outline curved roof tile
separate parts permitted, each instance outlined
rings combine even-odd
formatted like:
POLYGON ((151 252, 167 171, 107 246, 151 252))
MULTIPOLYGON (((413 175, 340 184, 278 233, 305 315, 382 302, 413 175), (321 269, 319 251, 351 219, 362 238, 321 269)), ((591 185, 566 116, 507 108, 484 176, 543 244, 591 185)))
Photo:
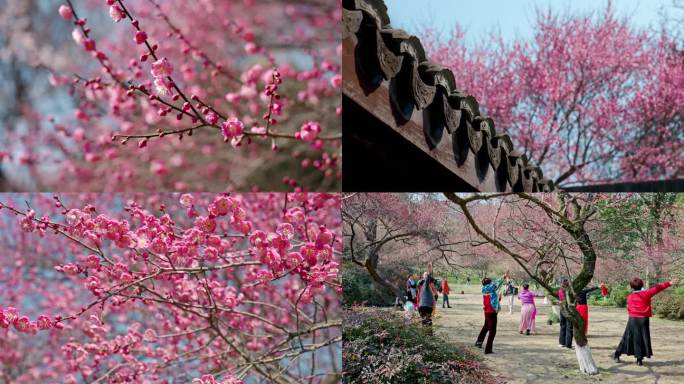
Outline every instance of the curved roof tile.
POLYGON ((434 148, 441 140, 445 129, 453 138, 454 159, 458 165, 465 161, 464 147, 486 160, 498 175, 503 175, 514 191, 553 191, 555 187, 552 181, 544 178, 540 168, 531 164, 521 150, 515 148, 508 134, 497 131, 493 119, 481 115, 478 102, 474 97, 463 93, 456 86, 453 72, 429 60, 419 39, 399 29, 392 29, 384 0, 343 0, 343 38, 352 37, 356 45, 357 63, 358 75, 372 87, 376 87, 385 80, 393 82, 403 91, 390 93, 390 101, 401 119, 408 121, 415 110, 426 110, 428 118, 424 120, 423 127, 427 144, 434 148))

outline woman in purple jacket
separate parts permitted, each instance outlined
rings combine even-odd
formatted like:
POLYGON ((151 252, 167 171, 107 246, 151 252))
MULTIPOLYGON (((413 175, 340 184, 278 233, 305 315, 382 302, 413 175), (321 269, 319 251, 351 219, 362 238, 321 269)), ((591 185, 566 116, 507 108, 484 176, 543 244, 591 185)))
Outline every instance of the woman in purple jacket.
POLYGON ((521 302, 521 313, 519 329, 519 333, 522 334, 525 329, 526 335, 530 335, 530 331, 535 332, 536 312, 536 308, 534 298, 537 297, 543 297, 544 295, 539 294, 529 291, 529 284, 524 284, 523 289, 518 295, 521 302))

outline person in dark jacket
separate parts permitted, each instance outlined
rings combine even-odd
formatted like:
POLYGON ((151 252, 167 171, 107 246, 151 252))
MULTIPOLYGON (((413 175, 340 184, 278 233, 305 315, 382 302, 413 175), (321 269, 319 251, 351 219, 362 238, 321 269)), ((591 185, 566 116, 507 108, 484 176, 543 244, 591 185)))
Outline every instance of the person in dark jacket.
POLYGON ((428 272, 424 272, 423 278, 419 284, 420 287, 419 292, 419 305, 418 310, 422 320, 422 324, 425 326, 432 326, 432 319, 433 307, 435 306, 436 302, 435 296, 438 294, 434 284, 434 279, 430 276, 428 272))
POLYGON ((620 358, 621 354, 632 355, 636 357, 636 365, 643 366, 643 357, 652 358, 652 350, 650 332, 649 319, 652 315, 651 298, 670 286, 677 284, 677 279, 657 285, 648 289, 643 289, 643 280, 635 277, 630 282, 630 287, 634 291, 627 296, 627 305, 629 317, 623 336, 613 356, 614 362, 620 362, 620 358))
POLYGON ((507 275, 494 281, 486 277, 482 280, 483 310, 484 310, 485 322, 477 338, 475 346, 481 349, 486 335, 487 337, 487 341, 485 347, 484 353, 487 354, 493 353, 493 341, 496 335, 497 317, 500 306, 497 292, 503 280, 507 275))
POLYGON ((508 279, 506 283, 506 287, 504 292, 504 296, 506 296, 509 311, 509 315, 512 315, 514 305, 515 297, 517 294, 517 288, 513 285, 512 280, 508 279))
POLYGON ((417 293, 417 284, 415 276, 415 274, 411 273, 408 277, 406 284, 406 289, 408 300, 412 302, 415 306, 416 303, 417 293))
MULTIPOLYGON (((561 310, 559 314, 560 321, 559 347, 563 348, 572 349, 573 329, 571 321, 562 314, 561 310)), ((569 282, 567 278, 564 278, 561 283, 561 287, 558 292, 559 299, 561 302, 561 306, 565 296, 563 291, 569 289, 569 282)))
POLYGON ((601 288, 597 286, 598 287, 585 288, 578 293, 575 300, 576 304, 576 308, 579 313, 584 320, 584 331, 585 337, 588 333, 588 323, 589 321, 588 314, 587 295, 592 292, 601 288))

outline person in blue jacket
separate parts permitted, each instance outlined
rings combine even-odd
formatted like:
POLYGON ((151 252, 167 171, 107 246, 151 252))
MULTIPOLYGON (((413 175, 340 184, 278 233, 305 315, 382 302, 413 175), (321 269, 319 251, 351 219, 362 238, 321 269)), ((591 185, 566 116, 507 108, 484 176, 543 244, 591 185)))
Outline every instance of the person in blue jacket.
POLYGON ((485 322, 478 336, 475 346, 481 349, 486 335, 487 336, 487 340, 484 351, 485 354, 493 353, 493 341, 496 334, 497 318, 500 305, 497 291, 505 278, 508 278, 508 271, 504 276, 493 281, 490 278, 486 277, 482 280, 483 310, 484 310, 485 322))

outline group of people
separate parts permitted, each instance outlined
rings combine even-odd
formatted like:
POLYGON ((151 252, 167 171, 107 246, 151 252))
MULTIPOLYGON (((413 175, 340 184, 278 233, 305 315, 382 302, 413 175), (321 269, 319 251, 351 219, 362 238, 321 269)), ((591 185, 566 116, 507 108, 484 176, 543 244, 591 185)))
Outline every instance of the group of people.
MULTIPOLYGON (((495 280, 485 277, 482 281, 481 289, 484 315, 484 323, 476 339, 475 346, 484 349, 485 354, 493 353, 493 343, 496 333, 500 301, 499 290, 505 280, 506 284, 504 295, 508 298, 509 314, 513 313, 514 298, 518 297, 521 303, 521 313, 518 333, 529 335, 535 331, 536 319, 536 312, 535 298, 546 296, 542 293, 530 291, 529 284, 523 284, 521 292, 514 285, 507 271, 503 276, 495 280)), ((635 356, 637 365, 643 365, 643 358, 652 356, 649 319, 652 315, 651 299, 656 294, 673 285, 677 284, 677 280, 667 282, 645 289, 643 280, 635 277, 629 283, 632 291, 627 297, 627 306, 629 317, 622 339, 613 354, 614 362, 620 362, 620 355, 635 356)), ((439 291, 443 296, 442 306, 448 305, 449 286, 446 278, 439 282, 432 277, 432 265, 429 265, 421 280, 415 282, 415 275, 409 276, 407 283, 407 295, 409 302, 416 306, 425 326, 431 326, 435 311, 439 291)), ((583 334, 588 335, 589 314, 587 300, 589 294, 600 289, 605 301, 608 294, 608 287, 604 282, 597 286, 585 288, 576 293, 574 303, 575 308, 584 321, 583 334)), ((573 327, 571 319, 564 316, 562 309, 559 314, 560 320, 559 347, 572 349, 573 327)), ((564 301, 571 288, 569 279, 563 278, 557 294, 562 305, 568 305, 564 301)))

